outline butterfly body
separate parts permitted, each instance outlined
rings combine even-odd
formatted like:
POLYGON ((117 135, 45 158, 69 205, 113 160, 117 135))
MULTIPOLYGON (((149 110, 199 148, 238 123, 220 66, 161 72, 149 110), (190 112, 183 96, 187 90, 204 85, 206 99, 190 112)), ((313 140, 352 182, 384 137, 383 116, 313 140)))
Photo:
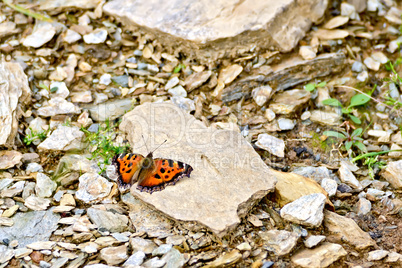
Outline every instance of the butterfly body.
POLYGON ((168 159, 154 158, 152 152, 145 157, 139 154, 119 154, 114 157, 112 161, 116 168, 116 170, 119 176, 118 181, 119 186, 126 189, 138 181, 137 190, 144 191, 150 193, 163 190, 168 185, 173 185, 184 176, 189 177, 192 170, 193 170, 191 166, 185 163, 168 159))

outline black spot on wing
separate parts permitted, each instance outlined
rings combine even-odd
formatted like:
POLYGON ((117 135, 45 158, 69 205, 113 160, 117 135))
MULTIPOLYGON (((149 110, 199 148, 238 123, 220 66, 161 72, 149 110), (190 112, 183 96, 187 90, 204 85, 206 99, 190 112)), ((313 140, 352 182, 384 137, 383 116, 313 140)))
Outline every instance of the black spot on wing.
POLYGON ((182 169, 184 166, 183 162, 177 161, 179 162, 177 162, 180 169, 182 169))
POLYGON ((131 159, 133 156, 133 154, 129 154, 127 158, 127 160, 131 160, 131 159))
POLYGON ((159 174, 155 174, 155 178, 160 179, 161 179, 160 175, 159 174))
POLYGON ((170 167, 174 167, 174 161, 170 159, 169 158, 168 163, 170 167))
POLYGON ((165 173, 166 170, 163 168, 161 168, 160 171, 161 173, 165 173))
MULTIPOLYGON (((131 171, 131 169, 129 169, 125 172, 128 173, 132 172, 131 171)), ((124 172, 124 169, 123 170, 124 172)))
POLYGON ((128 167, 131 167, 133 164, 131 161, 128 165, 128 167))

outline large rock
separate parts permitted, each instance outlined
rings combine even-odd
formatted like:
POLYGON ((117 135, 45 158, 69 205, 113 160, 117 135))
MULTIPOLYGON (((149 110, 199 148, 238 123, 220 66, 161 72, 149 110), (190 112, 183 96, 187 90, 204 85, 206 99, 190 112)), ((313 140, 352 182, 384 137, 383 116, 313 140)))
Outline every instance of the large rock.
POLYGON ((208 227, 220 237, 226 234, 240 223, 240 218, 244 217, 253 206, 257 202, 273 189, 276 182, 269 169, 254 150, 252 146, 237 132, 228 130, 219 130, 212 127, 207 127, 191 115, 169 103, 147 103, 137 107, 123 117, 120 129, 128 134, 127 137, 135 152, 144 155, 148 154, 148 148, 152 150, 167 140, 154 154, 154 158, 165 158, 181 161, 192 166, 191 178, 185 178, 181 180, 174 186, 169 186, 162 191, 151 194, 137 190, 135 184, 130 193, 176 220, 189 221, 195 221, 208 227), (147 149, 144 145, 142 134, 147 142, 147 149))
POLYGON ((3 241, 7 239, 10 241, 17 240, 20 248, 24 247, 29 244, 34 242, 41 241, 48 241, 53 231, 57 229, 58 225, 57 224, 60 218, 58 214, 52 212, 52 209, 47 211, 31 211, 22 213, 18 213, 13 217, 14 225, 10 227, 0 227, 0 240, 3 241))
POLYGON ((78 127, 74 126, 71 127, 67 126, 59 125, 52 133, 49 137, 46 138, 43 142, 38 145, 38 150, 61 150, 65 151, 77 149, 83 149, 84 147, 82 140, 84 134, 78 127))
POLYGON ((15 63, 2 61, 1 59, 0 64, 0 127, 0 146, 3 145, 9 147, 13 145, 18 128, 18 120, 24 110, 22 106, 27 105, 30 101, 31 95, 31 91, 28 84, 28 79, 19 63, 15 63))
POLYGON ((183 52, 187 54, 213 59, 226 55, 232 55, 241 50, 248 50, 255 46, 265 49, 273 47, 282 51, 291 51, 313 23, 318 22, 326 9, 328 1, 322 0, 312 0, 304 1, 286 0, 282 1, 268 0, 227 1, 223 0, 211 1, 202 0, 194 1, 189 0, 173 1, 154 0, 144 1, 136 1, 114 0, 105 4, 103 9, 107 14, 115 17, 125 24, 134 28, 140 27, 145 31, 154 35, 166 46, 171 48, 180 47, 183 52))
POLYGON ((365 232, 358 226, 354 220, 345 217, 329 211, 325 211, 324 216, 324 226, 332 236, 337 242, 347 242, 355 247, 360 250, 372 246, 376 245, 375 241, 371 238, 369 234, 365 232))

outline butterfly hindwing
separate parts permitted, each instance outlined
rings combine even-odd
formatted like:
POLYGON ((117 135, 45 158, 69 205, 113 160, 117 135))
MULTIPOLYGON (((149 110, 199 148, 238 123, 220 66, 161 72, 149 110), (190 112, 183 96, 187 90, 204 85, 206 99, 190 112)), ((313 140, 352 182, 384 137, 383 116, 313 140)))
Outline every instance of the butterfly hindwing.
POLYGON ((119 186, 123 188, 127 188, 131 186, 136 178, 133 177, 136 173, 141 167, 141 163, 144 158, 142 155, 138 154, 118 154, 113 158, 112 163, 115 165, 117 173, 119 174, 118 181, 119 186))
POLYGON ((193 170, 191 166, 185 163, 168 159, 154 159, 154 163, 155 167, 152 173, 145 177, 140 179, 138 183, 137 189, 141 191, 146 191, 151 193, 155 191, 159 191, 164 189, 168 185, 173 185, 180 179, 185 176, 189 177, 192 170, 193 170))

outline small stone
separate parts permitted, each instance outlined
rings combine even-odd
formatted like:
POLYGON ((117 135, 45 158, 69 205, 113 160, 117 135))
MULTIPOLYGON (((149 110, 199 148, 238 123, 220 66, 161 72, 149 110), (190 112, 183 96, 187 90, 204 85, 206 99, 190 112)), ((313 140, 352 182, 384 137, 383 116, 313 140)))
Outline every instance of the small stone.
POLYGON ((36 163, 29 163, 27 166, 26 170, 25 171, 27 175, 31 174, 32 173, 39 172, 43 172, 43 168, 40 164, 36 163))
POLYGON ((168 244, 177 245, 182 245, 185 240, 186 240, 185 237, 184 237, 180 235, 176 235, 172 236, 168 236, 166 239, 166 243, 168 244))
POLYGON ((163 256, 161 260, 165 262, 166 264, 164 267, 168 268, 183 267, 187 260, 186 259, 177 249, 173 248, 168 252, 168 253, 163 256))
POLYGON ((7 264, 8 261, 12 258, 13 258, 15 253, 14 252, 12 249, 6 248, 8 247, 4 245, 0 245, 0 264, 7 264))
POLYGON ((70 29, 66 29, 68 30, 62 35, 62 40, 67 43, 70 44, 71 44, 78 41, 82 38, 80 34, 70 29))
POLYGON ((172 245, 170 244, 163 244, 161 245, 157 248, 153 250, 152 255, 153 256, 163 255, 167 253, 172 249, 172 245))
POLYGON ((75 194, 76 198, 86 203, 98 202, 107 196, 108 196, 112 188, 113 184, 103 177, 96 173, 86 173, 79 177, 79 181, 78 190, 75 194))
POLYGON ((226 85, 229 84, 242 72, 243 68, 241 65, 235 64, 233 65, 231 65, 221 70, 219 74, 218 80, 222 82, 226 85))
POLYGON ((145 253, 145 254, 149 254, 153 252, 157 247, 156 244, 149 240, 144 239, 139 237, 132 237, 134 238, 130 238, 130 244, 134 252, 135 251, 141 251, 145 253))
POLYGON ((270 97, 272 92, 272 88, 270 86, 266 85, 267 86, 263 86, 255 88, 252 91, 252 96, 254 100, 258 106, 263 106, 267 101, 270 97))
POLYGON ((52 82, 49 87, 52 91, 55 91, 50 95, 53 97, 59 97, 64 99, 68 97, 70 93, 65 83, 63 82, 52 82))
POLYGON ((286 118, 282 118, 278 119, 278 125, 281 130, 292 130, 295 126, 296 125, 294 121, 290 119, 286 118))
POLYGON ((376 250, 369 252, 367 260, 370 261, 377 261, 382 259, 386 257, 389 253, 389 251, 385 250, 376 250))
POLYGON ((310 120, 324 125, 338 125, 341 118, 341 117, 339 114, 331 112, 326 112, 318 110, 315 110, 311 112, 311 115, 310 120))
POLYGON ((24 205, 30 209, 38 211, 45 210, 47 209, 50 204, 50 201, 47 199, 42 198, 31 195, 25 201, 24 205))
POLYGON ((56 243, 52 241, 40 241, 32 243, 31 243, 25 246, 30 249, 38 251, 41 250, 50 250, 54 247, 56 243))
POLYGON ((362 186, 358 180, 356 178, 352 172, 349 168, 347 163, 345 161, 341 161, 341 166, 339 169, 339 174, 340 180, 353 188, 357 190, 362 190, 362 186))
POLYGON ((312 47, 310 46, 301 46, 299 50, 299 55, 305 60, 311 60, 315 58, 316 57, 316 53, 312 47))
POLYGON ((320 226, 324 216, 323 214, 323 210, 325 203, 327 197, 323 194, 311 194, 299 198, 283 207, 280 212, 281 217, 289 221, 309 227, 316 227, 320 226))
POLYGON ((47 197, 51 197, 53 193, 56 189, 57 188, 57 184, 49 178, 49 177, 42 173, 38 173, 36 177, 36 182, 35 191, 37 196, 40 197, 44 198, 47 197))
POLYGON ((48 101, 47 105, 41 107, 37 110, 39 116, 47 117, 54 116, 60 114, 77 114, 81 112, 80 108, 76 106, 72 103, 62 98, 58 97, 54 97, 48 101))
POLYGON ((242 259, 242 254, 237 250, 232 250, 232 251, 221 256, 215 260, 211 262, 210 262, 203 268, 210 268, 223 267, 227 267, 232 266, 238 262, 242 259))
POLYGON ((244 242, 235 247, 241 251, 246 251, 246 250, 250 251, 252 249, 249 243, 248 242, 244 242))
POLYGON ((99 84, 105 85, 109 85, 112 81, 111 78, 112 76, 110 74, 106 73, 102 75, 99 80, 99 84))
POLYGON ((176 76, 174 77, 167 82, 165 86, 165 90, 168 90, 179 84, 180 81, 178 77, 176 76))
POLYGON ((402 177, 399 175, 402 174, 402 160, 398 160, 400 161, 393 161, 388 162, 387 166, 382 174, 382 175, 390 184, 393 188, 398 189, 402 189, 402 177))
POLYGON ((62 150, 66 151, 76 149, 82 149, 83 145, 81 141, 84 135, 84 134, 79 128, 75 126, 71 127, 62 125, 58 125, 56 130, 53 131, 43 142, 38 145, 38 149, 43 150, 53 150, 58 151, 62 150))
POLYGON ((110 247, 102 249, 100 252, 99 258, 104 260, 109 265, 117 265, 121 263, 126 260, 127 260, 128 256, 127 255, 127 248, 126 244, 121 246, 115 247, 110 247))
POLYGON ((353 20, 360 20, 359 16, 354 6, 348 3, 343 2, 341 5, 341 14, 342 16, 346 16, 353 20))
POLYGON ((273 121, 274 120, 276 116, 275 112, 274 112, 270 109, 266 109, 264 116, 265 114, 265 118, 267 118, 269 122, 273 121))
POLYGON ((1 193, 1 197, 13 197, 19 194, 23 191, 25 185, 25 181, 18 181, 10 187, 6 189, 4 189, 1 193))
POLYGON ((131 265, 135 266, 139 266, 143 263, 145 256, 146 256, 144 252, 140 251, 138 251, 134 253, 126 260, 127 261, 123 264, 123 268, 124 267, 131 265))
POLYGON ((284 153, 285 145, 284 141, 273 136, 263 133, 264 134, 259 134, 258 137, 257 142, 255 143, 258 147, 267 151, 279 157, 284 157, 284 153))
POLYGON ((187 91, 180 85, 169 89, 168 92, 170 94, 174 97, 187 97, 187 91))
POLYGON ((281 93, 276 94, 273 99, 269 106, 270 109, 277 114, 288 114, 292 113, 298 108, 302 105, 309 101, 311 96, 310 92, 307 91, 303 89, 293 89, 291 90, 287 90, 281 93))
POLYGON ((83 36, 84 42, 88 44, 100 44, 105 42, 107 37, 108 32, 107 31, 106 29, 97 29, 92 32, 83 36))
POLYGON ((60 205, 63 206, 75 206, 76 204, 75 200, 72 194, 67 193, 65 194, 64 194, 60 200, 60 205))
POLYGON ((359 61, 355 61, 352 65, 352 71, 357 72, 359 73, 363 71, 363 69, 364 65, 359 61))
POLYGON ((335 195, 338 185, 336 181, 332 179, 327 178, 323 178, 321 182, 321 187, 327 192, 330 197, 335 195))
POLYGON ((32 249, 24 248, 18 248, 14 250, 15 256, 15 258, 23 258, 31 254, 33 251, 32 249))
POLYGON ((22 154, 20 152, 11 150, 12 151, 7 151, 3 150, 5 151, 0 151, 0 170, 4 169, 8 169, 14 167, 15 165, 20 163, 22 158, 22 154))
POLYGON ((368 68, 375 71, 378 71, 380 67, 380 62, 375 61, 372 57, 367 57, 364 61, 364 63, 367 67, 368 68))
POLYGON ((316 268, 327 267, 342 257, 346 256, 348 254, 341 245, 332 243, 323 243, 322 245, 313 249, 304 249, 298 252, 291 257, 291 262, 296 265, 306 268, 316 268))
POLYGON ((89 208, 87 212, 88 215, 92 222, 98 226, 98 228, 103 228, 111 232, 123 232, 128 226, 128 217, 124 215, 118 214, 120 213, 115 213, 108 211, 101 210, 99 209, 89 208))
POLYGON ((258 233, 264 242, 264 246, 268 251, 272 251, 275 255, 280 256, 285 255, 291 252, 296 245, 299 237, 296 233, 290 232, 283 230, 269 230, 271 231, 262 232, 258 233))
POLYGON ((360 229, 360 228, 353 219, 350 219, 345 217, 329 211, 325 211, 324 218, 324 225, 329 234, 332 234, 333 239, 341 242, 345 242, 353 245, 356 249, 360 250, 376 245, 375 241, 371 238, 369 234, 360 229))
POLYGON ((300 120, 304 120, 302 121, 309 119, 311 115, 311 112, 310 111, 306 111, 304 112, 303 112, 300 118, 302 119, 300 120))
POLYGON ((9 227, 14 225, 14 220, 10 218, 2 217, 0 217, 0 226, 5 226, 9 227))
POLYGON ((339 27, 345 24, 349 21, 349 17, 347 16, 336 16, 328 21, 323 27, 323 28, 331 30, 339 27))
POLYGON ((376 52, 375 52, 371 54, 371 58, 372 58, 376 61, 382 64, 384 64, 388 62, 389 60, 385 55, 385 54, 379 51, 378 51, 376 52))
POLYGON ((19 208, 19 205, 15 205, 5 210, 1 215, 1 217, 7 217, 7 218, 11 217, 16 213, 19 208))
POLYGON ((400 254, 396 252, 389 252, 387 259, 386 258, 385 262, 390 263, 398 262, 399 261, 397 260, 402 261, 402 254, 400 254))
POLYGON ((159 268, 164 266, 166 262, 162 260, 157 257, 155 257, 153 258, 148 260, 142 264, 143 267, 148 268, 159 268))
POLYGON ((327 40, 342 39, 347 38, 345 37, 349 36, 349 32, 346 30, 330 30, 320 29, 315 32, 315 36, 321 40, 327 40))
POLYGON ((211 71, 204 71, 196 73, 195 73, 187 77, 184 82, 188 91, 190 92, 195 89, 199 87, 205 83, 210 77, 212 73, 211 71))
POLYGON ((356 206, 357 211, 357 215, 361 216, 364 215, 368 214, 371 210, 371 202, 365 198, 361 197, 357 203, 356 206))
POLYGON ((320 243, 326 239, 326 237, 322 235, 311 235, 313 236, 309 236, 304 242, 304 245, 308 248, 312 248, 316 246, 320 243))
POLYGON ((364 82, 368 80, 369 75, 367 71, 362 71, 361 74, 360 72, 356 78, 358 80, 362 82, 364 82))
POLYGON ((71 101, 75 103, 88 103, 92 102, 93 98, 92 99, 92 94, 90 90, 85 90, 87 91, 73 92, 71 95, 71 101))
POLYGON ((39 21, 35 26, 33 31, 31 35, 27 36, 23 42, 23 45, 27 47, 31 47, 38 48, 42 46, 48 42, 53 38, 56 33, 56 29, 53 25, 52 23, 47 22, 39 21))
POLYGON ((389 22, 399 25, 402 24, 401 13, 402 13, 399 9, 395 7, 391 7, 387 13, 385 17, 389 22))

